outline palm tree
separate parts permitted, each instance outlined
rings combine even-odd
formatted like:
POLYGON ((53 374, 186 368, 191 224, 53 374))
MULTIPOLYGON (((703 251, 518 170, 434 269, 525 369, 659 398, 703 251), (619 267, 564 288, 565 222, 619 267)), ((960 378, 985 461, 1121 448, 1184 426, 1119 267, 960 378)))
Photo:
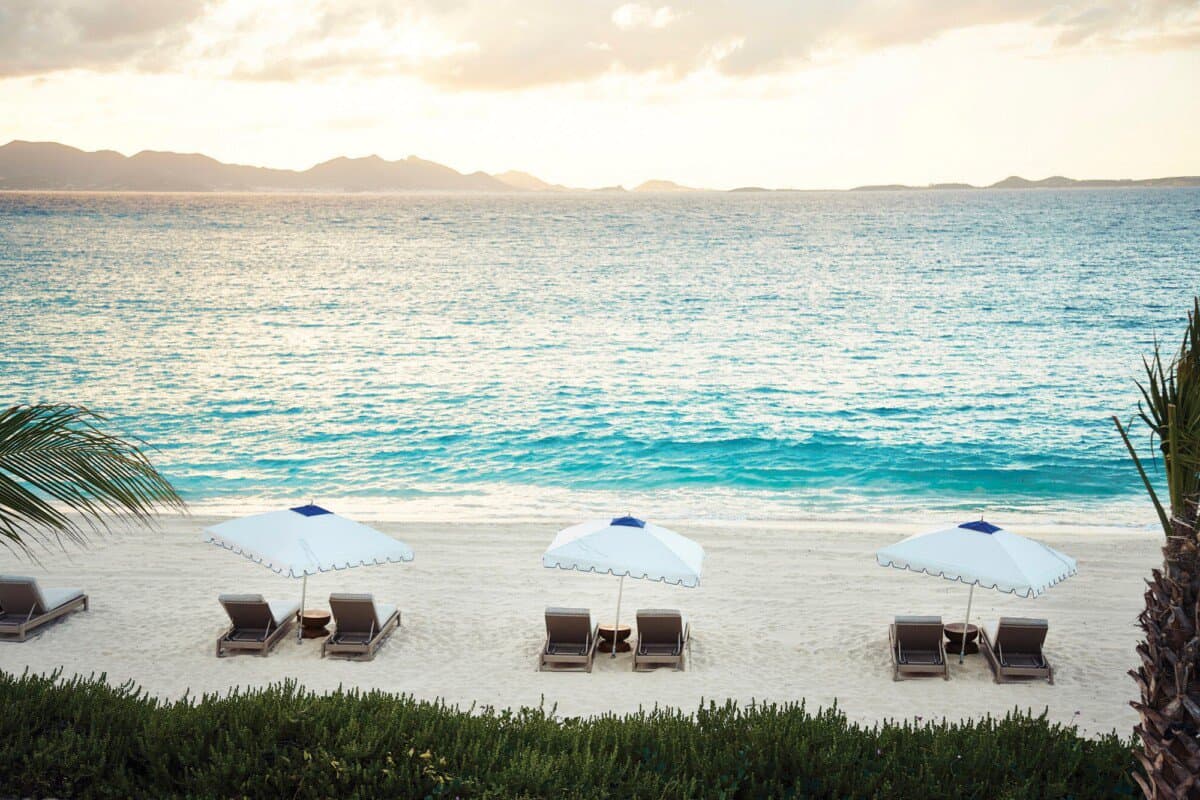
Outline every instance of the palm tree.
POLYGON ((138 446, 100 429, 106 418, 79 406, 62 404, 16 405, 0 412, 0 544, 29 553, 29 536, 43 542, 67 540, 84 544, 88 532, 105 531, 110 516, 147 524, 159 505, 181 509, 185 505, 169 482, 158 472, 138 446))
POLYGON ((1139 687, 1141 699, 1132 703, 1141 718, 1134 730, 1141 742, 1137 756, 1144 774, 1134 776, 1148 799, 1155 800, 1200 798, 1200 297, 1189 314, 1188 330, 1177 355, 1165 365, 1157 343, 1153 358, 1145 360, 1146 384, 1138 383, 1142 395, 1137 418, 1149 428, 1152 445, 1157 440, 1162 458, 1162 470, 1168 492, 1168 508, 1163 505, 1124 427, 1115 416, 1114 420, 1155 507, 1165 535, 1162 568, 1153 570, 1145 596, 1145 608, 1138 618, 1146 639, 1136 647, 1142 665, 1130 673, 1139 687))

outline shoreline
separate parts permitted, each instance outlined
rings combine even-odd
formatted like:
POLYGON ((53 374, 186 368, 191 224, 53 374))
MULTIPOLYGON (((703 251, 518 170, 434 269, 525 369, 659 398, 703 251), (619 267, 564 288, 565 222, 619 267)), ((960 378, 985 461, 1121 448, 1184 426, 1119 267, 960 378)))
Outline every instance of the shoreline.
POLYGON ((969 509, 953 505, 937 508, 889 508, 877 503, 863 503, 864 511, 841 509, 822 512, 801 509, 754 497, 717 494, 706 508, 696 508, 693 495, 681 497, 666 493, 663 501, 654 503, 652 493, 637 493, 623 499, 615 493, 572 490, 543 490, 527 496, 512 496, 498 502, 499 492, 455 496, 431 495, 415 498, 298 495, 269 498, 258 496, 204 499, 189 503, 187 517, 229 518, 314 502, 344 515, 368 521, 421 524, 558 524, 565 526, 586 518, 601 518, 625 511, 668 525, 820 529, 853 526, 873 528, 931 528, 941 523, 982 517, 1005 522, 1007 527, 1034 530, 1094 530, 1137 533, 1161 531, 1148 500, 1143 496, 1071 511, 1005 507, 985 504, 969 509), (741 507, 722 513, 713 510, 740 503, 741 507))

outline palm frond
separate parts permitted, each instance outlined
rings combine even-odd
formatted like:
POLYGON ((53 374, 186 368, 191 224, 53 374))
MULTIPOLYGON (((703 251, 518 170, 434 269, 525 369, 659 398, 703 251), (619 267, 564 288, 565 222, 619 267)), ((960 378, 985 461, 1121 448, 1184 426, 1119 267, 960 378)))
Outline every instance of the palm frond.
POLYGON ((1161 525, 1169 537, 1171 529, 1170 518, 1163 506, 1153 485, 1131 441, 1125 428, 1115 414, 1112 419, 1117 428, 1132 459, 1147 492, 1154 506, 1161 525))
POLYGON ((1178 351, 1173 357, 1166 359, 1159 341, 1155 340, 1153 355, 1143 359, 1145 378, 1137 383, 1141 398, 1138 403, 1138 416, 1149 430, 1152 451, 1160 452, 1170 509, 1168 514, 1153 487, 1124 427, 1114 419, 1154 505, 1167 536, 1172 535, 1171 518, 1188 519, 1200 497, 1200 297, 1196 297, 1188 318, 1188 326, 1178 351))
POLYGON ((86 541, 88 532, 107 529, 109 517, 123 518, 139 523, 148 523, 160 507, 183 509, 185 504, 168 481, 156 469, 138 445, 101 429, 106 418, 81 406, 61 404, 19 405, 0 411, 0 542, 28 551, 28 536, 45 541, 86 541))

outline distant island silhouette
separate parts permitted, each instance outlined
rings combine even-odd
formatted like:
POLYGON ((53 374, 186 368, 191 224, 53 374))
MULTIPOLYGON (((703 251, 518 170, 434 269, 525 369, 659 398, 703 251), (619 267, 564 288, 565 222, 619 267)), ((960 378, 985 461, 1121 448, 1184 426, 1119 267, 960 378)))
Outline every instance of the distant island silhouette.
POLYGON ((875 185, 867 185, 855 187, 849 191, 894 191, 937 190, 1027 189, 1115 188, 1162 187, 1200 187, 1200 176, 1181 176, 1145 179, 1074 179, 1062 176, 1054 176, 1036 181, 1017 176, 1012 176, 986 186, 976 186, 965 183, 941 183, 924 186, 915 186, 899 184, 875 185))
MULTIPOLYGON (((13 140, 0 148, 0 190, 82 191, 279 192, 392 192, 415 191, 464 192, 553 192, 587 191, 549 183, 526 172, 510 171, 493 175, 480 171, 463 174, 450 167, 413 156, 392 162, 375 155, 361 158, 337 157, 302 171, 228 164, 204 155, 144 150, 130 157, 111 150, 88 152, 61 143, 13 140)), ((921 186, 894 184, 856 186, 848 191, 875 191, 1108 188, 1139 187, 1200 187, 1200 175, 1144 179, 1100 179, 1080 180, 1055 176, 1036 181, 1014 176, 982 188, 964 183, 944 183, 921 186)), ((635 192, 680 193, 707 191, 684 186, 668 180, 648 180, 631 190, 635 192)), ((795 191, 748 186, 730 190, 734 192, 795 191)), ((627 192, 621 185, 590 190, 602 192, 627 192)))

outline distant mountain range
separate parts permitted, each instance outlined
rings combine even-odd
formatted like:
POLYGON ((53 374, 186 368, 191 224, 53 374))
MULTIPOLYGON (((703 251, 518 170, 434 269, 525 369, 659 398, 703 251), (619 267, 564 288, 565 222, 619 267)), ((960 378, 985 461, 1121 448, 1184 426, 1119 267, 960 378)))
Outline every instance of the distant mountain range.
MULTIPOLYGON (((581 190, 547 182, 525 172, 510 171, 492 175, 481 171, 465 174, 444 165, 412 156, 398 161, 388 161, 376 156, 331 159, 301 171, 227 164, 203 155, 144 150, 130 157, 111 150, 87 152, 59 143, 15 140, 0 147, 0 190, 154 191, 383 192, 412 191, 477 192, 556 192, 581 190)), ((851 191, 880 191, 926 189, 999 189, 1142 187, 1200 187, 1200 175, 1141 180, 1076 180, 1056 176, 1036 182, 1013 176, 986 188, 961 184, 937 184, 925 187, 894 185, 860 186, 851 191)), ((664 180, 649 180, 633 189, 637 192, 686 192, 703 191, 664 180)), ((733 192, 765 192, 771 190, 758 187, 741 187, 733 192)), ((622 186, 592 190, 603 192, 625 192, 622 186)))
POLYGON ((924 186, 912 186, 899 184, 867 185, 856 187, 850 191, 900 191, 923 190, 970 190, 993 189, 1058 189, 1081 188, 1126 188, 1149 187, 1200 187, 1200 176, 1182 176, 1146 179, 1087 179, 1081 180, 1058 176, 1054 176, 1035 181, 1017 176, 1011 176, 993 184, 982 187, 964 183, 941 183, 924 186))
POLYGON ((348 192, 425 190, 485 192, 513 191, 514 187, 501 179, 482 172, 464 174, 440 164, 412 157, 399 161, 387 161, 377 156, 359 158, 338 157, 302 171, 225 164, 204 155, 146 151, 128 157, 113 151, 86 152, 59 143, 14 141, 0 148, 0 189, 142 191, 303 191, 348 192))

